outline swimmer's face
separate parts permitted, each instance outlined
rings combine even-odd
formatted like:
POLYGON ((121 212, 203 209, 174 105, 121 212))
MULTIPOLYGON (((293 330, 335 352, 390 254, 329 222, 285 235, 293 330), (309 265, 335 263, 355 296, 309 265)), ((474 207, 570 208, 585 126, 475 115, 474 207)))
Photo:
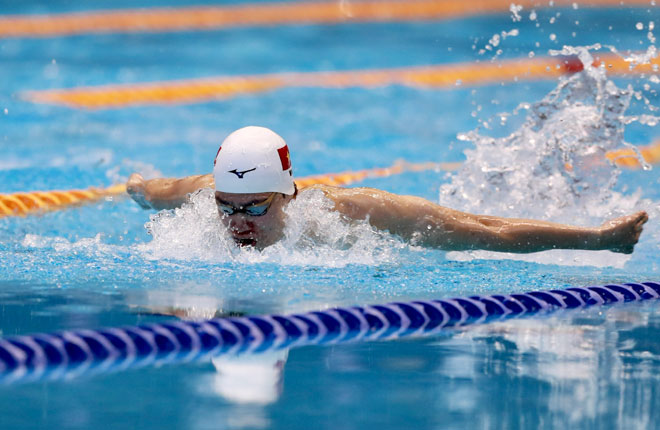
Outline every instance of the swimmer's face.
POLYGON ((292 197, 279 193, 267 193, 245 194, 227 193, 216 191, 215 196, 220 216, 223 223, 236 243, 240 246, 254 246, 260 249, 271 245, 281 238, 283 234, 285 215, 283 209, 292 197))

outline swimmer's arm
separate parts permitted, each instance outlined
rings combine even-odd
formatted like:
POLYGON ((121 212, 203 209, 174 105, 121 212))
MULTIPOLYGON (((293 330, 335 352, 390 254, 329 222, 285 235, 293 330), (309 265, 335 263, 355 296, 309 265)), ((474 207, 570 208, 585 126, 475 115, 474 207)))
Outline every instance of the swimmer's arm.
POLYGON ((212 174, 190 176, 182 178, 160 178, 145 180, 141 175, 134 173, 129 178, 126 185, 128 194, 141 206, 146 209, 154 209, 158 210, 167 209, 173 209, 179 207, 186 202, 189 194, 203 188, 214 188, 214 180, 212 174))
POLYGON ((642 226, 649 217, 643 212, 610 221, 599 227, 580 227, 535 220, 476 215, 445 208, 419 197, 395 195, 384 191, 366 188, 346 189, 322 187, 327 196, 335 202, 335 209, 352 219, 367 219, 376 228, 388 231, 416 244, 447 250, 473 250, 480 249, 502 252, 527 253, 553 249, 574 249, 597 250, 607 249, 618 252, 631 253, 641 233, 642 226))

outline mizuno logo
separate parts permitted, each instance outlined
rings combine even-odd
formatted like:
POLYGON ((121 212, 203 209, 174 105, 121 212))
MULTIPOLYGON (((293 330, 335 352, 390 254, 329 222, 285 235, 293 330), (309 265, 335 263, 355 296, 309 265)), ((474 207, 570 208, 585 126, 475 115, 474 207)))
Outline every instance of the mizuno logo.
POLYGON ((256 167, 251 169, 243 171, 237 171, 237 169, 236 169, 229 171, 228 172, 228 173, 232 173, 236 175, 239 179, 242 179, 245 173, 247 173, 256 170, 256 167))

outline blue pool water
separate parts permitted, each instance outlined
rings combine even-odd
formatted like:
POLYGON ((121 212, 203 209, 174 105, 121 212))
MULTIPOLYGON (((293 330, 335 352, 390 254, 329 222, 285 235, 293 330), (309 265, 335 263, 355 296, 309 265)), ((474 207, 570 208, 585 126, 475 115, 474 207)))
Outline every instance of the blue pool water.
MULTIPOLYGON (((427 171, 365 181, 360 184, 420 196, 458 209, 510 216, 526 216, 590 225, 639 208, 652 215, 634 255, 556 251, 521 257, 488 253, 449 253, 415 247, 361 225, 346 226, 324 211, 321 197, 308 194, 296 202, 294 227, 324 232, 314 249, 293 233, 282 246, 261 252, 231 249, 216 229, 208 195, 195 196, 193 207, 156 216, 127 200, 118 199, 34 217, 0 219, 0 330, 3 336, 67 329, 130 325, 182 317, 293 312, 337 306, 660 279, 658 259, 659 170, 587 170, 589 144, 614 150, 623 143, 648 144, 660 137, 656 128, 616 116, 593 115, 629 98, 628 118, 656 114, 658 84, 652 75, 613 79, 618 91, 603 90, 608 80, 595 72, 566 81, 505 83, 491 86, 433 90, 395 86, 373 89, 285 89, 206 103, 87 111, 30 103, 21 98, 24 91, 107 84, 294 71, 343 70, 482 61, 545 55, 564 46, 610 45, 623 52, 653 47, 648 23, 660 18, 656 7, 612 9, 538 9, 535 21, 525 9, 519 23, 506 14, 443 21, 375 24, 303 25, 162 34, 110 34, 31 39, 0 39, 0 192, 105 186, 124 180, 135 170, 151 176, 180 176, 209 172, 219 142, 234 129, 254 123, 272 128, 288 140, 296 176, 391 165, 395 160, 451 162, 468 160, 466 167, 454 173, 427 171), (493 35, 518 28, 519 35, 501 40, 502 53, 479 53, 493 35), (550 105, 551 118, 531 127, 525 117, 543 102, 550 105), (575 177, 563 176, 562 148, 576 165, 575 177), (602 140, 602 129, 623 129, 623 139, 602 140), (532 105, 501 124, 501 113, 511 113, 523 102, 532 105), (550 103, 554 89, 567 104, 550 103), (495 152, 485 136, 500 138, 495 152), (559 175, 552 186, 543 173, 559 175), (476 129, 467 139, 457 137, 476 129)), ((429 339, 293 349, 287 355, 250 357, 137 370, 86 378, 0 387, 0 428, 373 428, 654 428, 659 426, 660 312, 656 302, 574 312, 455 331, 429 339)), ((0 2, 1 14, 64 12, 117 7, 118 3, 96 2, 92 7, 69 2, 0 2)), ((143 6, 174 5, 184 2, 144 2, 143 6)))

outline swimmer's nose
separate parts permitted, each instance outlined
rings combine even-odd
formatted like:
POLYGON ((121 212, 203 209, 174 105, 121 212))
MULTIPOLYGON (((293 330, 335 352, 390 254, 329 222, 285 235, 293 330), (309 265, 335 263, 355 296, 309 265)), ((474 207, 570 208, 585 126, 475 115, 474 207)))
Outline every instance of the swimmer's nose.
POLYGON ((254 230, 254 226, 252 222, 247 219, 243 214, 236 214, 229 217, 229 225, 228 223, 229 229, 235 232, 241 232, 250 231, 254 230))

